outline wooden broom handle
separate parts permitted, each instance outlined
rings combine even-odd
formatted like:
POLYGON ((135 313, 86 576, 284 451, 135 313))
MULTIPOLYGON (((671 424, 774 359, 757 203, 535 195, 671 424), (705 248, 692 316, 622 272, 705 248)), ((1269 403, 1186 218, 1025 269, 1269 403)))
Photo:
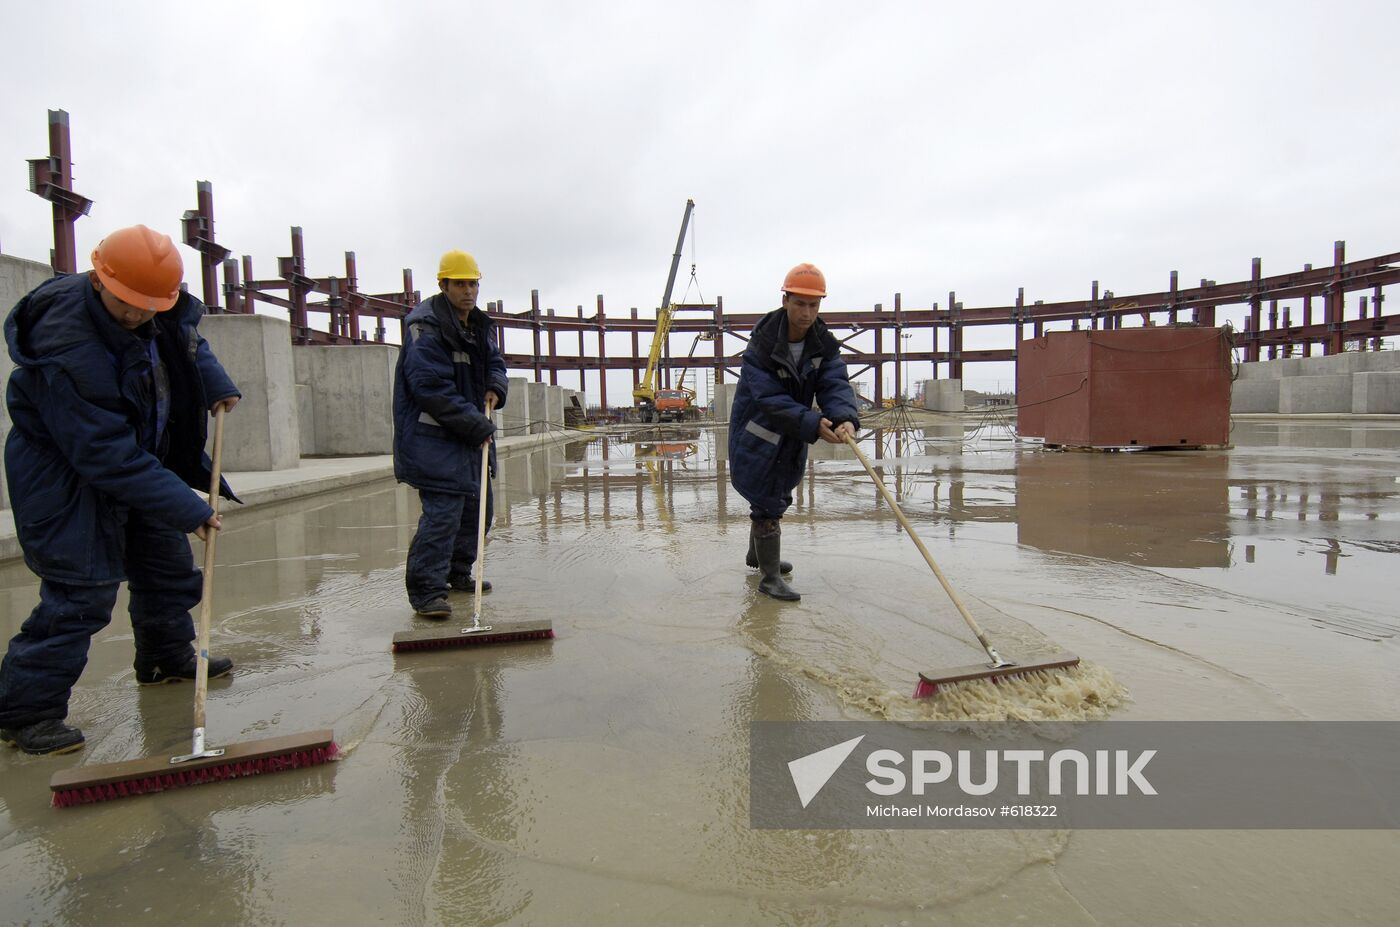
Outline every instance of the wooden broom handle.
MULTIPOLYGON (((202 595, 196 643, 197 657, 194 703, 194 728, 205 728, 208 679, 208 651, 209 633, 212 616, 213 577, 214 573, 216 529, 206 523, 204 554, 202 595)), ((225 404, 221 401, 216 405, 209 502, 214 514, 218 515, 221 479, 221 462, 225 408, 225 404)))
POLYGON ((959 596, 919 537, 896 501, 868 460, 849 435, 843 435, 845 442, 856 455, 905 530, 928 564, 960 614, 985 649, 991 652, 991 646, 980 627, 963 603, 959 596))

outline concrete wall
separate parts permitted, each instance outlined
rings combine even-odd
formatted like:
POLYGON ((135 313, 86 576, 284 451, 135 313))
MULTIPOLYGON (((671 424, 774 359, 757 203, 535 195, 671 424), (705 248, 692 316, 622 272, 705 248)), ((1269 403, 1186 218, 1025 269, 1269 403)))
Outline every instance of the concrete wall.
POLYGON ((345 456, 392 453, 393 426, 392 405, 394 374, 399 348, 393 345, 299 346, 292 349, 297 385, 310 388, 313 422, 309 428, 302 423, 302 455, 345 456), (313 444, 303 443, 309 431, 313 444))
POLYGON ((1278 413, 1281 377, 1271 377, 1251 379, 1238 379, 1232 384, 1231 413, 1278 413))
POLYGON ((1400 398, 1393 394, 1392 377, 1400 377, 1400 351, 1348 352, 1335 355, 1306 358, 1293 358, 1240 364, 1238 378, 1232 385, 1231 413, 1324 414, 1400 414, 1400 398))
POLYGON ((1400 371, 1374 371, 1353 374, 1352 403, 1351 412, 1361 414, 1400 414, 1400 371))
POLYGON ((264 471, 297 468, 301 456, 299 416, 289 326, 286 321, 263 315, 211 315, 200 322, 200 330, 244 397, 226 420, 223 465, 224 470, 264 471))
POLYGON ((943 412, 963 412, 965 408, 961 379, 942 379, 924 381, 924 409, 943 412))
POLYGON ((1302 365, 1308 358, 1294 358, 1278 360, 1239 364, 1239 380, 1272 379, 1276 380, 1284 376, 1299 375, 1302 371, 1302 365))
POLYGON ((1326 376, 1313 375, 1284 377, 1279 382, 1279 414, 1350 413, 1352 409, 1352 374, 1337 374, 1326 376))
MULTIPOLYGON (((8 317, 9 312, 22 297, 53 275, 51 267, 46 263, 30 261, 6 255, 0 256, 0 318, 8 317)), ((7 384, 13 364, 5 347, 0 344, 0 386, 7 384)), ((4 446, 10 427, 10 419, 6 404, 0 400, 0 449, 4 446)), ((2 465, 0 468, 0 509, 9 508, 9 498, 2 465)))
POLYGON ((297 400, 299 432, 299 443, 303 455, 315 453, 316 442, 315 435, 314 394, 312 388, 309 384, 298 383, 294 386, 297 400))

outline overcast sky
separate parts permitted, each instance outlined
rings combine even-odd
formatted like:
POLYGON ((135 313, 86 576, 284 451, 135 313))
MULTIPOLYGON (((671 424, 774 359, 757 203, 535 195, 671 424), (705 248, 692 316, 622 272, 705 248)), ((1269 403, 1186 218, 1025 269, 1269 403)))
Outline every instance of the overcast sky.
MULTIPOLYGON (((793 263, 812 260, 827 273, 830 309, 930 305, 955 289, 966 307, 1009 304, 1023 285, 1028 301, 1087 298, 1092 279, 1121 295, 1165 288, 1172 268, 1188 283, 1246 278, 1255 255, 1268 275, 1331 262, 1333 240, 1346 239, 1349 259, 1400 251, 1400 120, 1396 120, 1400 4, 1390 2, 1026 3, 368 3, 107 3, 3 4, 0 38, 0 251, 46 261, 52 238, 48 206, 27 191, 26 159, 47 155, 46 109, 70 112, 77 190, 96 202, 76 232, 82 260, 107 229, 141 221, 174 235, 201 179, 214 183, 218 240, 271 277, 293 224, 304 227, 311 274, 341 273, 344 250, 357 251, 362 289, 397 290, 404 266, 429 293, 440 252, 457 246, 476 253, 484 272, 482 298, 523 310, 534 287, 545 305, 570 312, 604 294, 609 315, 658 304, 686 197, 697 200, 693 255, 704 298, 723 295, 727 313, 774 309, 782 276, 793 263)), ((1010 385, 1010 365, 968 369, 968 386, 1010 385)), ((988 333, 986 346, 1010 346, 1009 333, 988 333)), ((683 293, 693 252, 688 244, 678 290, 683 293)), ((186 252, 192 288, 198 290, 196 257, 186 252)))

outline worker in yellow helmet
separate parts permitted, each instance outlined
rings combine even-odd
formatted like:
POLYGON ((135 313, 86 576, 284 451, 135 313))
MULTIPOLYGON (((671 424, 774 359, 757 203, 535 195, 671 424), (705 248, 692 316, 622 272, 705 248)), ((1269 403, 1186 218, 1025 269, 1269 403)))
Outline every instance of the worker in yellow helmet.
MULTIPOLYGON (((451 617, 448 589, 473 590, 472 568, 477 558, 477 515, 484 491, 488 526, 492 511, 489 474, 481 473, 481 449, 496 431, 489 414, 506 403, 508 378, 494 323, 477 305, 482 274, 473 255, 456 249, 441 256, 438 274, 439 292, 413 309, 405 319, 403 341, 396 370, 394 400, 394 463, 396 479, 418 489, 423 513, 407 557, 406 584, 409 601, 418 616, 442 621, 451 617)), ((496 460, 493 446, 489 466, 494 470, 496 460)), ((492 586, 483 580, 483 592, 492 586)))
POLYGON ((746 564, 761 570, 760 592, 780 600, 795 601, 801 597, 783 578, 793 567, 781 558, 781 518, 793 501, 791 491, 800 481, 807 458, 807 446, 819 439, 840 444, 859 427, 855 397, 838 343, 817 316, 827 288, 823 273, 807 262, 791 269, 784 279, 782 307, 764 316, 755 327, 744 354, 728 432, 731 482, 751 506, 751 528, 746 564))

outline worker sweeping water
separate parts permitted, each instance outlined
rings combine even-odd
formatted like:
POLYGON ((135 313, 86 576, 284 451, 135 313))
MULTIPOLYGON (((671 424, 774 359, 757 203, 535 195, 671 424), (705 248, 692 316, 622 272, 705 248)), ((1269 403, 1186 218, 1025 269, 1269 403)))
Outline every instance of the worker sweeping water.
POLYGON ((764 316, 755 327, 744 355, 739 382, 732 406, 728 436, 732 485, 750 504, 751 527, 746 564, 763 572, 758 588, 767 595, 787 602, 801 599, 783 578, 793 567, 781 559, 781 518, 793 502, 792 491, 800 482, 807 458, 807 446, 819 438, 837 445, 854 435, 859 423, 855 396, 838 343, 817 315, 827 291, 823 273, 806 262, 791 269, 784 280, 782 306, 764 316))
MULTIPOLYGON (((5 466, 17 534, 27 565, 40 577, 40 602, 11 641, 0 669, 0 739, 30 754, 68 753, 84 746, 82 730, 65 724, 71 691, 85 666, 92 636, 109 623, 121 581, 128 580, 137 682, 146 684, 195 679, 197 663, 191 609, 200 603, 203 583, 186 534, 204 537, 222 524, 213 507, 194 489, 210 489, 211 461, 204 451, 210 410, 233 408, 241 395, 197 330, 204 304, 181 289, 183 263, 170 237, 140 225, 111 232, 92 253, 93 271, 51 278, 21 299, 5 321, 6 341, 15 366, 6 394, 13 426, 6 443, 5 466)), ((211 656, 208 676, 229 674, 233 661, 211 656)), ((220 494, 234 498, 225 482, 220 494)))
MULTIPOLYGON (((476 305, 482 273, 474 256, 455 249, 441 256, 438 277, 440 292, 414 309, 405 320, 405 335, 394 379, 394 477, 418 489, 422 514, 408 554, 405 580, 409 602, 418 616, 442 621, 453 617, 448 590, 473 591, 472 569, 478 554, 478 508, 484 508, 484 522, 489 526, 492 514, 491 482, 482 461, 495 468, 495 447, 481 454, 496 430, 488 415, 505 404, 509 384, 493 321, 476 305)), ((482 591, 490 591, 491 583, 482 580, 482 591)))

